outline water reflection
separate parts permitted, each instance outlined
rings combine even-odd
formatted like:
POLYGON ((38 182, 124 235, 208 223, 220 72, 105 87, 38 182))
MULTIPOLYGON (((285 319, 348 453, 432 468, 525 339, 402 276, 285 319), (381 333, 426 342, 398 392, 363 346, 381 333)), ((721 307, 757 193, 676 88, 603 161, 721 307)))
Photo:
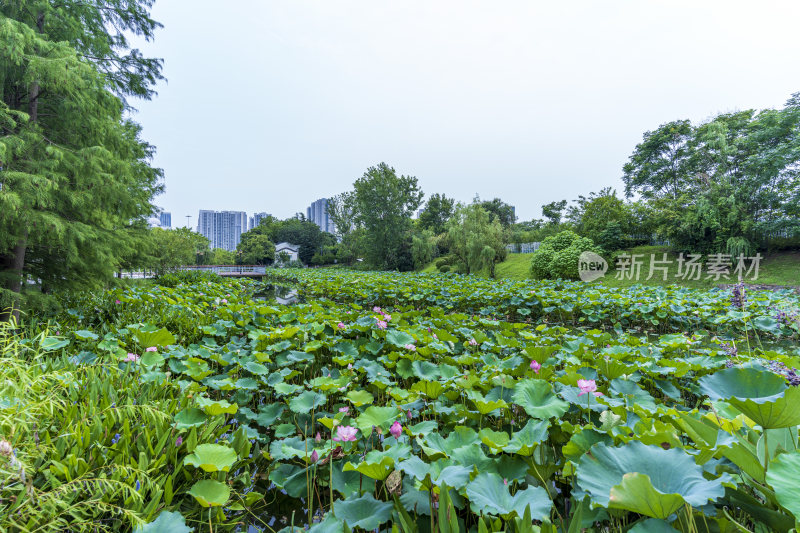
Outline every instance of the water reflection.
POLYGON ((259 292, 253 295, 253 299, 263 301, 274 301, 278 304, 283 305, 291 305, 302 301, 294 287, 279 285, 267 285, 259 292))

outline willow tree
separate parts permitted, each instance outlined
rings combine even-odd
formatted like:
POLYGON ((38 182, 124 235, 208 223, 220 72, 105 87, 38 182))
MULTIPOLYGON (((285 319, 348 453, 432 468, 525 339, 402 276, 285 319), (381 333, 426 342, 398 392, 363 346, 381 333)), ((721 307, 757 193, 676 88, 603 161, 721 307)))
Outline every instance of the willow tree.
POLYGON ((19 316, 19 308, 28 280, 35 282, 43 292, 84 285, 92 286, 110 277, 141 244, 143 220, 153 212, 152 197, 160 191, 160 170, 151 167, 152 147, 140 139, 140 126, 125 117, 127 96, 151 97, 153 84, 160 78, 160 62, 144 58, 136 50, 129 50, 123 32, 139 33, 149 38, 157 25, 147 15, 151 1, 18 1, 0 3, 0 208, 0 320, 19 316))
POLYGON ((507 252, 505 246, 504 231, 498 217, 491 218, 490 214, 478 202, 467 206, 459 206, 455 213, 447 223, 447 239, 451 255, 455 256, 460 262, 468 274, 487 270, 491 278, 495 278, 495 266, 506 258, 507 252))

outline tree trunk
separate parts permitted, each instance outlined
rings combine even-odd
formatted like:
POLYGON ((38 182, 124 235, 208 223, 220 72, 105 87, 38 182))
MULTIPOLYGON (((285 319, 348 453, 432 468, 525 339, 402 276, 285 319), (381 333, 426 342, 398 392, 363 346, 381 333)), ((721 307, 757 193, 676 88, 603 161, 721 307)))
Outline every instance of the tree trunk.
POLYGON ((9 276, 5 283, 5 288, 13 293, 11 306, 5 309, 0 309, 0 322, 4 322, 13 320, 18 323, 20 316, 20 296, 23 280, 23 269, 27 243, 27 230, 17 243, 12 251, 12 253, 3 257, 3 269, 9 276))

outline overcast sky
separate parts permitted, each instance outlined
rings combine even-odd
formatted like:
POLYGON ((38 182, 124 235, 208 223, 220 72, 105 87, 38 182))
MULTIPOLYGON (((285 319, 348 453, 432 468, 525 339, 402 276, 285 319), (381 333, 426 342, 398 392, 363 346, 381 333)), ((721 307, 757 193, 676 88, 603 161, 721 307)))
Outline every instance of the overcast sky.
POLYGON ((515 206, 519 219, 541 218, 541 205, 612 186, 621 191, 621 167, 645 131, 679 117, 701 122, 717 113, 748 108, 781 107, 791 93, 800 91, 800 42, 797 31, 800 1, 669 0, 506 1, 428 0, 413 1, 269 0, 156 0, 153 16, 165 25, 143 51, 164 59, 166 78, 153 102, 134 102, 145 139, 158 147, 155 164, 165 170, 166 192, 155 202, 173 214, 173 226, 184 225, 188 214, 196 225, 198 209, 265 211, 281 218, 303 211, 312 201, 345 191, 368 167, 384 160, 399 173, 416 176, 426 196, 438 192, 465 201, 498 197, 515 206))

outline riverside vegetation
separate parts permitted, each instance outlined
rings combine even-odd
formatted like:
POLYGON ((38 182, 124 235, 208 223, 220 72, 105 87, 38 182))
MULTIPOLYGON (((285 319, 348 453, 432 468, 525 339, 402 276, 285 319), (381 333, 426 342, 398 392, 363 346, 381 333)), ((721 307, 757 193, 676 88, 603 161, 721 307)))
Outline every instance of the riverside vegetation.
POLYGON ((260 282, 169 274, 154 283, 73 295, 63 301, 65 311, 49 322, 32 322, 17 330, 5 324, 0 337, 0 524, 8 531, 300 531, 363 531, 666 532, 793 531, 800 521, 798 427, 800 418, 798 298, 796 294, 645 287, 619 289, 557 281, 498 282, 468 276, 275 269, 269 282, 294 284, 305 302, 286 307, 256 296, 266 289, 260 282))

